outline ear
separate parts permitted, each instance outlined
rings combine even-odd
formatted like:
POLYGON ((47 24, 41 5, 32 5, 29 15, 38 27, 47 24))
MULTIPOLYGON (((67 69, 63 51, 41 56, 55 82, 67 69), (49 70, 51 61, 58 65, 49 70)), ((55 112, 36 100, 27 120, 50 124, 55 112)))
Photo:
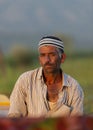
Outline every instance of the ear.
POLYGON ((65 63, 64 62, 66 58, 66 54, 64 52, 61 57, 61 63, 65 63))

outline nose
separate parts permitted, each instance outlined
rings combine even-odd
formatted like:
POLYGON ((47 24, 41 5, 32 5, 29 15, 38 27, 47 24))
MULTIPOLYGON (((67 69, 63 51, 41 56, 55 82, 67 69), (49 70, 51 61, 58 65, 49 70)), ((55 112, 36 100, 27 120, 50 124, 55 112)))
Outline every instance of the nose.
POLYGON ((45 61, 48 62, 50 61, 50 58, 47 54, 45 57, 45 61))

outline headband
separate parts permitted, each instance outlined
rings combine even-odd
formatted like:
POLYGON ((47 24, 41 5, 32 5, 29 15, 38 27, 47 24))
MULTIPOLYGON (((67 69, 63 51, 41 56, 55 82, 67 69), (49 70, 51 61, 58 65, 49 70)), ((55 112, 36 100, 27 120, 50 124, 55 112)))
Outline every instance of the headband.
POLYGON ((57 39, 49 38, 43 38, 45 39, 41 39, 38 45, 38 49, 39 48, 43 46, 48 45, 54 46, 58 48, 59 48, 64 51, 64 48, 63 41, 57 39))

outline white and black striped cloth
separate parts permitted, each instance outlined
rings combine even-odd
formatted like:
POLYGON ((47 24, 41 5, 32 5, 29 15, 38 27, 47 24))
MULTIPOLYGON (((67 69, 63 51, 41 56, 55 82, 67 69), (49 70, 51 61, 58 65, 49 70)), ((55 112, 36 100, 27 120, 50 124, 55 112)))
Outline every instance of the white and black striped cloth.
POLYGON ((38 46, 39 49, 41 46, 48 45, 54 46, 63 50, 64 52, 64 48, 63 41, 59 40, 61 39, 56 39, 53 37, 44 37, 46 38, 42 38, 39 43, 38 46))

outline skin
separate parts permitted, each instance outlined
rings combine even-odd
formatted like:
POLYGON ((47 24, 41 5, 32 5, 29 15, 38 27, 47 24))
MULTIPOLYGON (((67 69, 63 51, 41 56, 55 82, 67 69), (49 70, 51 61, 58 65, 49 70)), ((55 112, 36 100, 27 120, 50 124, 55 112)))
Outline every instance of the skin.
POLYGON ((61 63, 64 63, 65 59, 65 54, 63 53, 60 58, 58 50, 56 47, 48 45, 46 45, 39 48, 39 59, 40 63, 43 68, 43 70, 44 80, 47 86, 48 90, 48 100, 53 102, 57 101, 58 97, 58 93, 62 86, 62 75, 60 67, 61 63))

